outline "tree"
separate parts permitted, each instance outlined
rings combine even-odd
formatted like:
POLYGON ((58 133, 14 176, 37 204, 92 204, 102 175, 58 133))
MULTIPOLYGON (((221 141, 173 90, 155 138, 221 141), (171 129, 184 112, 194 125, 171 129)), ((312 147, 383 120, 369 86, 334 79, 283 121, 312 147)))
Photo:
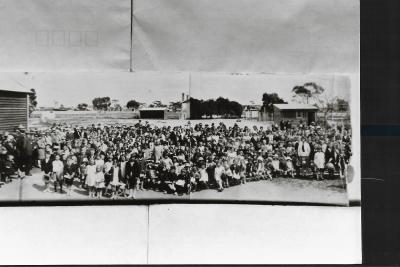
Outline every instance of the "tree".
POLYGON ((94 99, 93 99, 92 103, 95 110, 104 110, 104 111, 108 110, 111 105, 111 102, 110 97, 98 97, 94 99))
POLYGON ((211 119, 213 114, 217 114, 217 105, 215 100, 214 99, 210 99, 206 101, 205 100, 202 106, 202 110, 205 116, 211 119))
POLYGON ((201 119, 204 113, 203 114, 204 110, 202 108, 203 104, 202 101, 194 98, 190 98, 190 118, 193 119, 201 119))
POLYGON ((268 93, 264 93, 262 97, 263 105, 264 110, 271 113, 273 112, 273 104, 285 104, 288 102, 286 102, 281 98, 279 97, 277 93, 273 93, 269 94, 268 93))
POLYGON ((199 100, 194 98, 190 98, 190 115, 191 119, 200 119, 204 116, 210 118, 214 115, 219 115, 223 117, 241 117, 243 109, 242 105, 235 101, 231 101, 228 99, 220 97, 216 100, 211 99, 205 100, 199 100))
POLYGON ((84 103, 81 103, 77 105, 77 109, 81 111, 85 111, 88 110, 88 104, 84 103))
POLYGON ((135 110, 139 108, 141 104, 141 103, 137 101, 132 99, 133 100, 128 101, 126 105, 127 108, 130 109, 135 110))
POLYGON ((178 101, 176 102, 170 102, 169 104, 169 108, 175 112, 178 110, 180 110, 182 107, 182 102, 178 101))
POLYGON ((229 114, 230 114, 236 117, 241 117, 243 110, 243 109, 242 105, 235 101, 230 101, 229 104, 229 114))
POLYGON ((151 105, 150 103, 149 107, 165 107, 168 105, 163 104, 161 101, 158 100, 154 101, 151 105))
POLYGON ((349 109, 349 102, 343 99, 339 98, 336 100, 337 106, 337 110, 341 112, 347 112, 349 109))
POLYGON ((119 103, 115 103, 112 107, 111 110, 114 111, 122 111, 122 108, 120 104, 119 103))
POLYGON ((35 110, 38 103, 37 100, 37 96, 36 91, 33 87, 32 89, 30 89, 29 100, 29 116, 31 116, 32 112, 35 110))
POLYGON ((318 101, 318 97, 326 90, 324 88, 320 86, 313 82, 309 82, 299 86, 295 86, 292 90, 293 94, 294 93, 293 97, 297 102, 310 104, 309 103, 311 98, 315 101, 313 102, 318 101))

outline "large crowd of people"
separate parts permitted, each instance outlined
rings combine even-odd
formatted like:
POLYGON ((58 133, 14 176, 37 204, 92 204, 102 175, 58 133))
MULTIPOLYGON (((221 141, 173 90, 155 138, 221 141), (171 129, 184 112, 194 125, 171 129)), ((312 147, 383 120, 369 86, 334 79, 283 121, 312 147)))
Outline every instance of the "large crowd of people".
POLYGON ((3 133, 0 137, 0 172, 2 184, 11 182, 13 177, 29 177, 33 167, 40 168, 43 178, 44 192, 58 192, 70 195, 72 186, 87 190, 89 197, 94 198, 108 197, 113 198, 134 198, 137 190, 152 190, 170 194, 182 195, 201 190, 213 190, 222 191, 226 188, 260 180, 268 181, 280 177, 289 179, 303 177, 320 180, 325 179, 342 179, 352 154, 351 147, 351 131, 342 127, 323 127, 314 123, 308 125, 300 123, 295 125, 288 121, 276 125, 260 127, 241 127, 237 123, 229 127, 222 122, 215 124, 211 119, 208 123, 187 124, 179 126, 157 126, 148 122, 139 121, 134 125, 93 125, 86 127, 62 124, 54 125, 45 130, 30 132, 20 126, 15 133, 3 133))

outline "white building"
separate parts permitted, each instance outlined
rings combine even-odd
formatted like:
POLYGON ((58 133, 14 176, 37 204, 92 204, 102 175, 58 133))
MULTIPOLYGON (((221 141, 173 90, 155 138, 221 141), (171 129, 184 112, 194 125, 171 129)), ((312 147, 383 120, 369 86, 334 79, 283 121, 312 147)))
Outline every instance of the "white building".
POLYGON ((242 118, 244 118, 250 120, 257 120, 259 116, 259 112, 261 108, 261 105, 251 104, 247 105, 243 105, 243 109, 242 118))

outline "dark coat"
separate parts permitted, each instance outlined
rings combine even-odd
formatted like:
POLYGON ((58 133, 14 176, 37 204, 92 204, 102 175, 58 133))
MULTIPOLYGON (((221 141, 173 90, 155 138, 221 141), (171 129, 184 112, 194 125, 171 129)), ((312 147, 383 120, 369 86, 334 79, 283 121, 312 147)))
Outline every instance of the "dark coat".
POLYGON ((45 159, 44 159, 42 160, 41 161, 41 170, 45 172, 47 174, 51 172, 52 172, 52 161, 50 158, 47 163, 45 159))
POLYGON ((134 162, 127 162, 126 167, 126 176, 129 177, 139 177, 141 172, 141 165, 139 161, 137 160, 132 161, 134 162))

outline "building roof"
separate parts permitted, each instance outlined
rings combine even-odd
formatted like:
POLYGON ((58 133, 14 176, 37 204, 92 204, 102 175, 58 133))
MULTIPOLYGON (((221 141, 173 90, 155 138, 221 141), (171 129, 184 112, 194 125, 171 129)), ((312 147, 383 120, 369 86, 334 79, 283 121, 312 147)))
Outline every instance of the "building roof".
POLYGON ((147 108, 142 108, 138 110, 140 111, 163 111, 167 110, 167 107, 145 107, 147 108))
POLYGON ((32 92, 28 90, 24 89, 4 89, 0 88, 0 91, 5 92, 21 93, 31 94, 32 92))
POLYGON ((308 104, 301 104, 293 103, 295 104, 290 103, 292 104, 274 104, 273 106, 281 110, 318 110, 318 108, 312 105, 308 104))

